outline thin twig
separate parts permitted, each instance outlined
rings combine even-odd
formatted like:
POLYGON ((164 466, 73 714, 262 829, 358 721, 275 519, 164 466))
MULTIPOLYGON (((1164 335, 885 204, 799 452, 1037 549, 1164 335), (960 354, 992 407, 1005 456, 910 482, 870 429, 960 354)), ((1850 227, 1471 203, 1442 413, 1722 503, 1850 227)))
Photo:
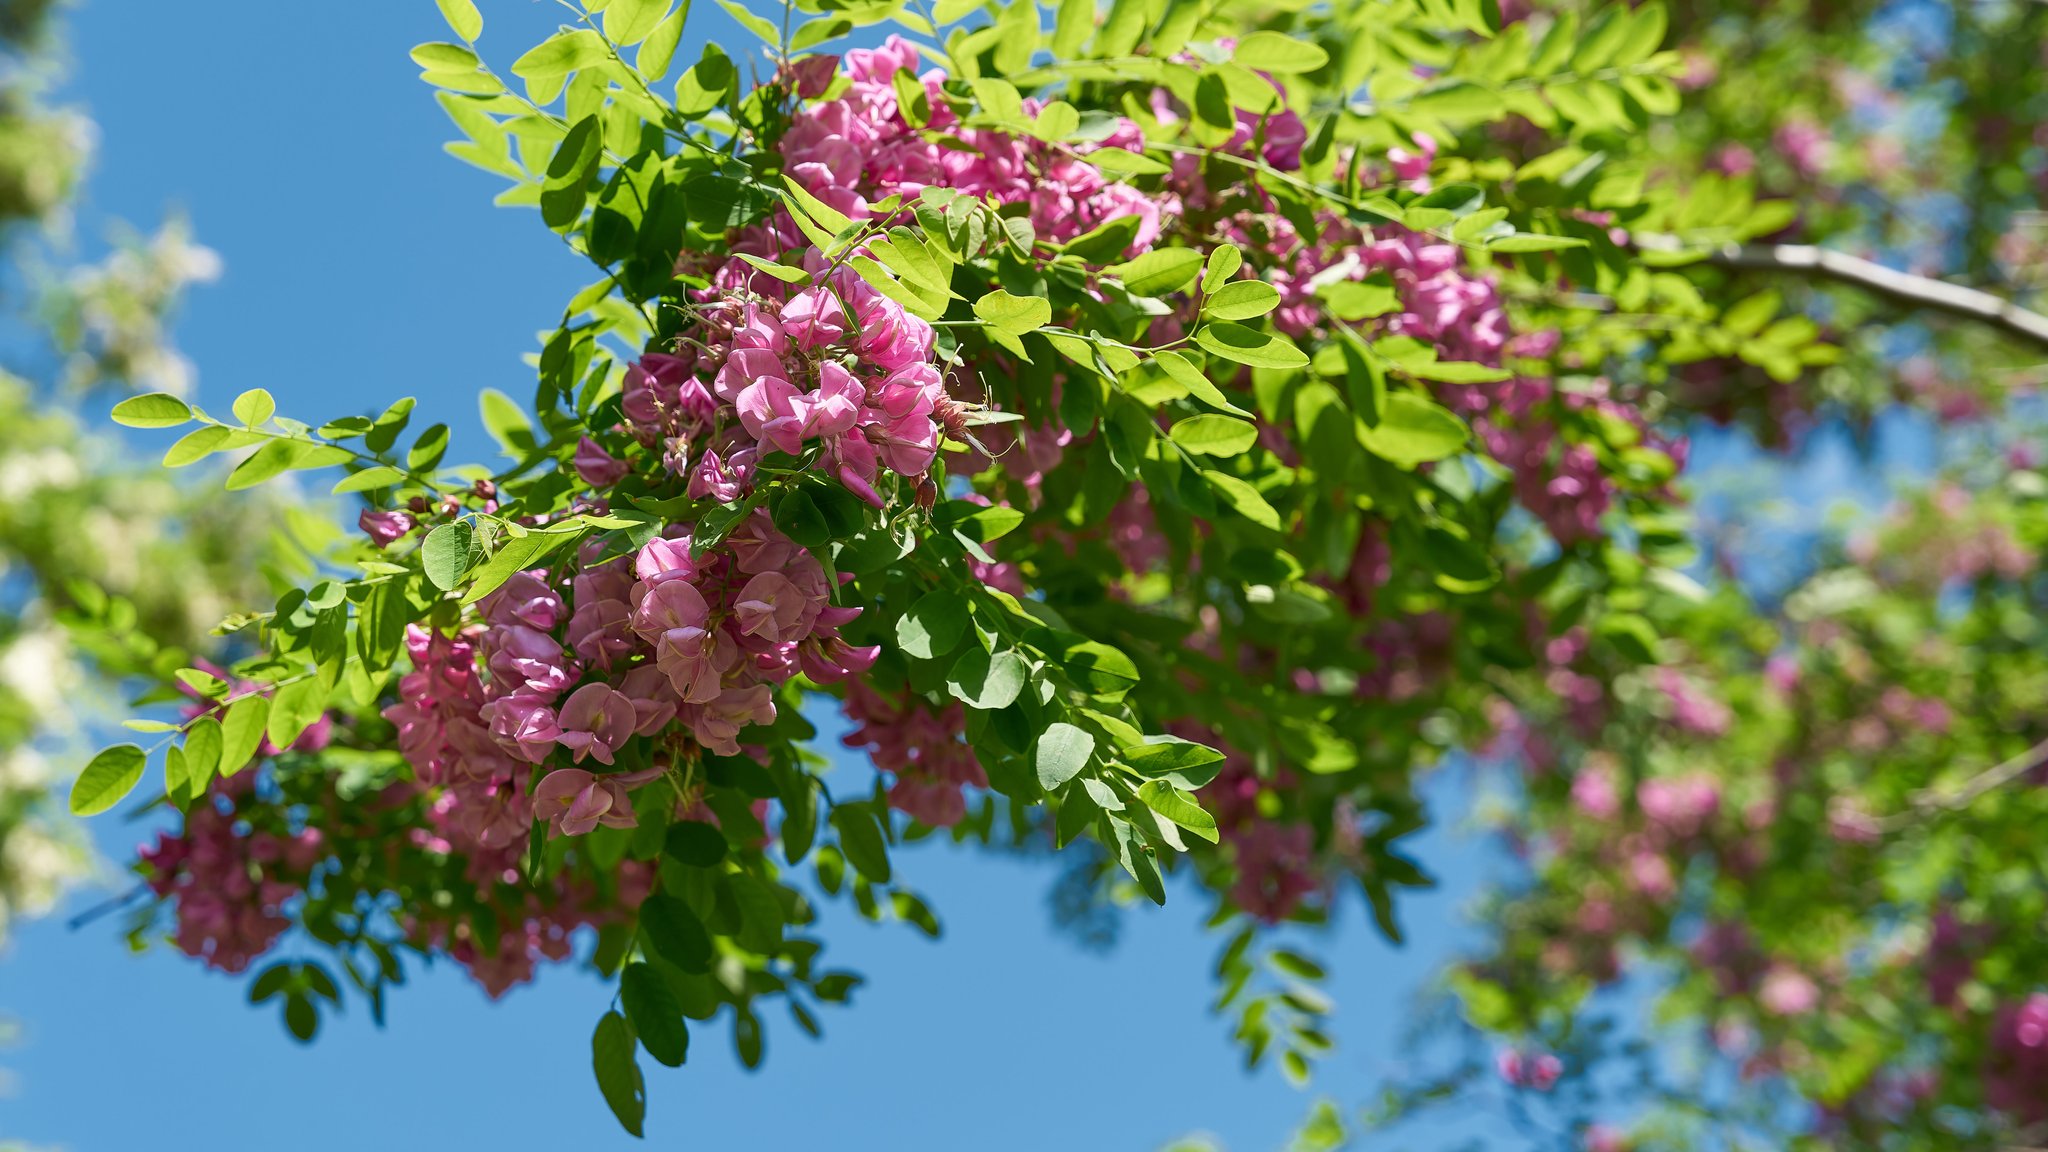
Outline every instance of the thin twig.
POLYGON ((1978 774, 1952 790, 1924 789, 1914 794, 1909 810, 1875 821, 1882 831, 1895 831, 1926 815, 1941 811, 1954 811, 1964 809, 1986 794, 2048 763, 2048 740, 2044 740, 2016 756, 1978 774))
MULTIPOLYGON (((1856 256, 1810 245, 1747 245, 1731 243, 1703 251, 1704 262, 1723 267, 1793 273, 1831 279, 1901 303, 1975 320, 2048 350, 2048 315, 2034 312, 1988 292, 1894 269, 1856 256)), ((1659 251, 1682 251, 1688 246, 1674 236, 1642 235, 1635 238, 1638 248, 1659 251)))

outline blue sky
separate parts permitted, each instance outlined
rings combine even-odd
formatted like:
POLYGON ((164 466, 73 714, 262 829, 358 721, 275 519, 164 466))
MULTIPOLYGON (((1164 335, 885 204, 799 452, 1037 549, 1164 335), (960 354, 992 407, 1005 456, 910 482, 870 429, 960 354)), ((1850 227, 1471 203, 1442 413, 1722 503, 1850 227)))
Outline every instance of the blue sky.
MULTIPOLYGON (((405 53, 414 42, 446 37, 430 0, 311 5, 261 0, 82 0, 69 17, 75 68, 68 92, 100 122, 102 148, 79 221, 88 241, 113 217, 149 226, 177 208, 225 259, 225 278, 192 294, 177 333, 199 370, 200 402, 217 411, 245 387, 270 388, 285 413, 316 422, 413 393, 427 419, 455 426, 457 455, 483 451, 473 397, 486 385, 529 395, 532 374, 519 361, 588 272, 529 212, 491 208, 499 181, 441 154, 450 131, 405 53)), ((687 1069, 671 1072, 650 1063, 650 1146, 1038 1150, 1050 1145, 1143 1152, 1187 1131, 1210 1130, 1239 1152, 1278 1148, 1310 1102, 1274 1073, 1244 1074, 1223 1022, 1205 1014, 1217 941, 1200 928, 1205 908, 1185 890, 1165 910, 1133 909, 1113 952, 1092 955, 1052 932, 1047 900, 1056 865, 919 847, 900 864, 941 915, 947 937, 936 945, 904 928, 864 926, 836 905, 826 911, 832 959, 869 977, 854 1006, 828 1015, 823 1043, 772 1017, 765 1069, 744 1073, 721 1032, 699 1030, 687 1069)), ((6 1054, 16 1094, 0 1101, 0 1136, 94 1152, 145 1149, 271 1150, 624 1147, 590 1080, 588 1036, 610 993, 588 975, 557 969, 494 1006, 452 966, 415 975, 380 1032, 359 1008, 330 1024, 310 1049, 287 1040, 272 1010, 247 1007, 241 981, 212 974, 167 948, 130 956, 107 921, 74 932, 56 918, 26 927, 0 965, 0 1011, 21 1019, 24 1043, 6 1054)), ((1362 1102, 1389 1065, 1421 982, 1462 936, 1456 909, 1493 858, 1478 846, 1432 831, 1418 848, 1448 883, 1403 905, 1414 940, 1399 952, 1376 936, 1354 901, 1319 950, 1331 960, 1340 1045, 1315 1087, 1348 1104, 1362 1102)), ((501 65, 547 33, 561 10, 545 0, 483 0, 486 52, 501 65)), ((707 4, 692 31, 738 49, 746 36, 707 4)), ((142 831, 101 820, 93 829, 109 857, 124 858, 142 831)))

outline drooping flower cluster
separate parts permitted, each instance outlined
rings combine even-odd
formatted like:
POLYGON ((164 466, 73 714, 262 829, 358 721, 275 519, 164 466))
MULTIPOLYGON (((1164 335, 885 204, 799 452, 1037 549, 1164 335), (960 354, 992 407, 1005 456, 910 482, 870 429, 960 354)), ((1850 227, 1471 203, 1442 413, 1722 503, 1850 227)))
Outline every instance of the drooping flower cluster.
MULTIPOLYGON (((952 189, 969 196, 1027 205, 1036 236, 1061 244, 1116 218, 1133 217, 1140 223, 1125 255, 1146 251, 1160 235, 1163 222, 1178 210, 1175 201, 1111 180, 1085 156, 1105 148, 1141 150, 1144 136, 1135 122, 1120 116, 1101 139, 1056 146, 1027 136, 988 129, 962 128, 941 87, 946 75, 936 68, 918 74, 919 50, 904 38, 893 35, 881 48, 849 50, 843 61, 848 86, 831 99, 812 102, 801 108, 779 146, 789 171, 814 195, 852 219, 872 217, 871 205, 898 193, 911 198, 927 187, 952 189), (903 112, 894 81, 900 71, 916 77, 931 111, 924 125, 913 125, 903 112), (948 148, 936 142, 940 133, 952 135, 966 147, 948 148)), ((1018 115, 1033 120, 1045 109, 1042 101, 1025 99, 1018 115)))
POLYGON ((962 739, 965 723, 963 707, 953 700, 938 709, 909 692, 890 697, 861 681, 850 681, 847 687, 843 711, 857 726, 842 739, 848 747, 868 749, 876 767, 895 776, 888 794, 890 805, 928 825, 939 827, 955 825, 965 816, 966 806, 963 787, 988 788, 987 776, 973 751, 962 739))
POLYGON ((2036 992, 2017 1004, 2000 1009, 1991 1032, 1991 1053, 1984 1071, 1985 1098, 1993 1107, 2008 1112, 2024 1124, 2037 1124, 2048 1120, 2048 994, 2036 992))
POLYGON ((147 868, 147 884, 158 897, 176 900, 174 942, 180 950, 222 971, 240 973, 292 926, 285 905, 304 891, 310 873, 323 856, 323 834, 313 827, 285 833, 238 828, 240 806, 263 807, 255 795, 255 772, 215 780, 208 793, 192 806, 179 833, 160 833, 157 842, 137 853, 147 868))
POLYGON ((774 688, 801 671, 817 683, 836 683, 872 664, 878 649, 850 647, 837 632, 861 610, 833 605, 823 566, 757 511, 716 547, 694 556, 690 535, 653 538, 632 557, 583 556, 568 602, 546 569, 518 573, 480 603, 485 625, 460 638, 413 626, 406 639, 414 667, 385 716, 399 727, 401 748, 422 782, 446 787, 441 810, 471 846, 501 848, 519 841, 537 814, 557 834, 581 835, 601 826, 632 827, 636 822, 629 791, 662 775, 673 754, 694 749, 737 756, 741 729, 775 720, 774 688), (635 736, 656 739, 656 760, 634 771, 609 771, 635 736), (532 767, 565 759, 578 767, 558 767, 527 794, 532 767))

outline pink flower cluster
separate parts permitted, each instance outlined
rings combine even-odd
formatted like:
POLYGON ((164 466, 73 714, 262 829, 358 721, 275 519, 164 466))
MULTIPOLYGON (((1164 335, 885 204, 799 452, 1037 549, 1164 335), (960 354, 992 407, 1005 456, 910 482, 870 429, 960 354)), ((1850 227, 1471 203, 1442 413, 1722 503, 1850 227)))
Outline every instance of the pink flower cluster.
POLYGON ((313 828, 286 834, 238 828, 240 800, 253 799, 255 772, 215 780, 208 795, 192 806, 180 834, 160 833, 156 845, 140 849, 139 856, 149 869, 147 883, 158 898, 175 898, 177 923, 173 939, 180 950, 220 970, 237 974, 268 949, 292 924, 283 907, 304 890, 310 873, 323 856, 323 835, 313 828))
MULTIPOLYGON (((1324 887, 1323 870, 1316 859, 1313 829, 1303 823, 1274 819, 1259 812, 1258 798, 1263 786, 1250 762, 1218 741, 1215 734, 1190 727, 1183 738, 1199 739, 1228 752, 1222 772, 1203 792, 1204 800, 1216 816, 1221 840, 1228 846, 1235 861, 1236 877, 1231 890, 1232 899, 1242 910, 1269 923, 1277 923, 1292 914, 1306 898, 1324 887)), ((1284 788, 1293 781, 1283 768, 1275 787, 1284 788)))
POLYGON ((965 717, 961 704, 951 700, 938 709, 906 690, 891 697, 860 681, 850 681, 842 709, 856 727, 842 738, 847 747, 868 749, 876 767, 895 776, 887 796, 891 806, 934 828, 952 826, 966 815, 965 787, 988 788, 984 769, 963 737, 965 717))
POLYGON ((1532 1089, 1539 1092, 1549 1092, 1563 1075, 1563 1063, 1555 1054, 1547 1052, 1526 1053, 1519 1049, 1509 1048, 1496 1053, 1496 1069, 1503 1081, 1512 1086, 1532 1089))
POLYGON ((861 611, 832 606, 827 578, 817 559, 775 530, 766 513, 756 511, 717 547, 693 557, 690 536, 651 539, 635 556, 601 561, 587 552, 571 585, 573 610, 545 569, 518 573, 480 603, 485 624, 457 638, 414 626, 406 638, 414 669, 401 681, 400 700, 384 713, 399 729, 399 746, 423 783, 446 788, 436 810, 464 847, 494 849, 517 843, 537 814, 558 834, 581 835, 599 826, 635 826, 630 790, 660 775, 668 753, 688 742, 717 755, 738 755, 740 730, 775 719, 774 688, 801 671, 818 682, 836 682, 870 666, 879 649, 850 647, 836 631, 861 611), (531 767, 562 760, 609 769, 634 737, 653 737, 662 745, 652 766, 634 772, 598 772, 586 767, 558 767, 527 794, 531 767))
POLYGON ((2048 994, 2036 992, 2020 1003, 2002 1008, 1994 1021, 1990 1041, 1990 1053, 1983 1073, 1985 1098, 1992 1107, 2008 1113, 2023 1124, 2048 1123, 2048 994))
POLYGON ((832 271, 813 248, 804 263, 820 282, 797 290, 736 258, 719 271, 692 337, 700 350, 695 357, 648 355, 630 375, 624 409, 642 443, 660 442, 670 470, 687 474, 689 496, 730 501, 751 488, 752 470, 764 450, 799 456, 814 444, 819 450, 818 464, 875 507, 884 503, 875 486, 881 468, 912 478, 923 476, 935 459, 941 430, 937 418, 946 400, 944 381, 932 361, 934 330, 844 266, 832 271), (690 374, 695 369, 712 374, 708 387, 690 374))
MULTIPOLYGON (((871 204, 899 192, 908 200, 927 187, 950 188, 969 196, 1027 205, 1038 237, 1056 242, 1070 240, 1114 219, 1133 216, 1141 222, 1125 256, 1145 251, 1156 239, 1174 201, 1105 179, 1103 172, 1083 157, 1104 148, 1141 149, 1144 137, 1135 122, 1120 118, 1107 138, 1057 148, 1035 139, 992 130, 961 128, 940 87, 946 75, 936 68, 918 75, 919 50, 901 37, 892 36, 881 48, 852 50, 845 55, 846 88, 832 98, 803 106, 780 144, 788 171, 814 195, 852 219, 872 217, 871 204), (929 132, 912 126, 902 113, 893 81, 900 71, 916 76, 930 105, 929 132), (967 148, 942 148, 933 137, 940 131, 962 142, 967 148)), ((1038 100, 1025 100, 1022 115, 1035 118, 1043 107, 1038 100)))
POLYGON ((618 891, 613 895, 604 894, 586 880, 556 876, 545 891, 536 891, 523 882, 500 884, 482 891, 493 898, 495 936, 485 937, 482 918, 416 920, 408 925, 408 938, 416 947, 439 949, 464 967, 493 1000, 515 987, 532 980, 541 961, 566 961, 573 954, 574 934, 581 928, 628 922, 653 885, 653 869, 640 861, 625 860, 617 868, 618 891))

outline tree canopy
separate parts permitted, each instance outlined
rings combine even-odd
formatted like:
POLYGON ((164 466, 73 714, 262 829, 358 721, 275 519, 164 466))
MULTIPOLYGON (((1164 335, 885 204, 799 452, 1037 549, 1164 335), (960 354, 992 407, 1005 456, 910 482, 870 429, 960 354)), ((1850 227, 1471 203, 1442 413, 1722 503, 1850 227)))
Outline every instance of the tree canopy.
MULTIPOLYGON (((165 433, 167 467, 217 467, 228 494, 314 471, 357 508, 350 535, 303 530, 270 595, 235 604, 210 639, 164 638, 104 671, 139 686, 133 741, 103 747, 77 775, 72 812, 169 805, 183 817, 134 863, 148 894, 126 928, 233 973, 303 1041, 345 996, 381 1015, 408 966, 445 955, 494 996, 570 961, 617 979, 590 1039, 597 1092, 626 1131, 680 1129, 644 1059, 675 1068, 715 1028, 754 1066, 771 1017, 810 1033, 871 974, 835 968, 815 910, 825 900, 937 934, 900 845, 1057 845, 1085 904, 1196 899, 1214 914, 1217 990, 1247 1056, 1306 1082, 1335 1043, 1319 958, 1293 941, 1352 899, 1398 944, 1405 893, 1433 882, 1405 841, 1434 818, 1418 787, 1444 761, 1473 761, 1513 799, 1483 812, 1527 864, 1485 907, 1489 947, 1445 974, 1461 1056, 1385 1093, 1359 1122, 1390 1126, 1443 1101, 1502 1091, 1537 1145, 1571 1147, 2020 1147, 2048 1132, 2048 983, 2033 932, 2048 894, 2028 831, 2048 799, 2038 556, 2048 541, 2048 481, 2029 394, 2048 359, 2048 318, 2026 306, 2048 280, 2048 4, 1588 4, 1458 0, 839 3, 565 2, 562 29, 538 45, 496 45, 472 0, 436 0, 452 36, 410 52, 460 138, 447 146, 592 267, 529 360, 533 386, 478 396, 497 464, 450 464, 448 426, 414 427, 412 399, 295 417, 258 388, 211 412, 175 390, 141 391, 112 406, 117 423, 165 433), (1773 564, 1754 491, 1717 515, 1686 472, 1695 437, 1741 436, 1775 477, 1820 427, 1863 429, 1902 404, 1924 413, 1942 467, 1850 530, 1800 538, 1773 564), (1654 1021, 1618 1026, 1616 988, 1629 973, 1657 983, 1654 1021), (754 38, 679 59, 686 28, 718 18, 754 38), (824 774, 833 740, 873 760, 871 788, 824 774)), ((140 603, 116 589, 71 595, 80 635, 130 636, 140 603)), ((1329 1111, 1301 1139, 1327 1148, 1351 1127, 1329 1111)))

